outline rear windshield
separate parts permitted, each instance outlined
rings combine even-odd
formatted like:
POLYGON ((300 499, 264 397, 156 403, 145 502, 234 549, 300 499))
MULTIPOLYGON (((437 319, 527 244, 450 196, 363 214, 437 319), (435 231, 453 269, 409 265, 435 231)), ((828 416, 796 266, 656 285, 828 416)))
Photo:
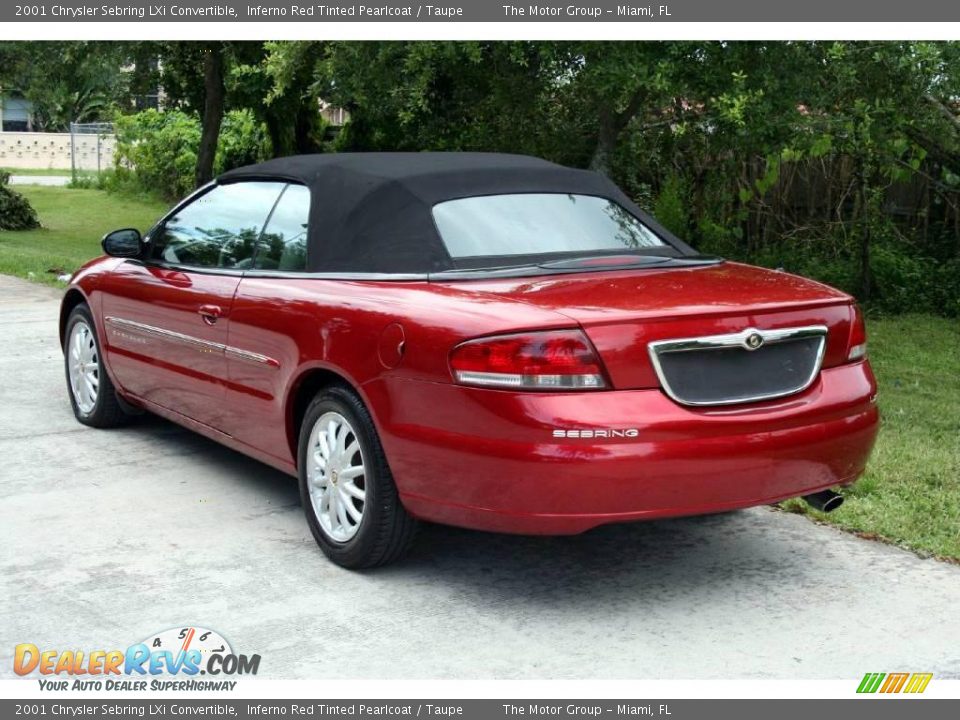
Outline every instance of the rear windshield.
POLYGON ((434 205, 433 215, 441 237, 452 258, 463 258, 585 254, 669 247, 659 237, 621 206, 605 198, 585 195, 547 193, 527 193, 472 197, 447 201, 434 205))

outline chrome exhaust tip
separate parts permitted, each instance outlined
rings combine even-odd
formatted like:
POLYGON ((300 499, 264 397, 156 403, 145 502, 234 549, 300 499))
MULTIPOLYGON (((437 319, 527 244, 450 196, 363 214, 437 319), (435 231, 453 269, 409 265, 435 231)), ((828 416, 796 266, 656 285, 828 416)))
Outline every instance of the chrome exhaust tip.
POLYGON ((824 490, 820 492, 804 496, 802 497, 809 505, 815 509, 826 513, 834 511, 843 504, 844 500, 843 496, 831 490, 824 490))

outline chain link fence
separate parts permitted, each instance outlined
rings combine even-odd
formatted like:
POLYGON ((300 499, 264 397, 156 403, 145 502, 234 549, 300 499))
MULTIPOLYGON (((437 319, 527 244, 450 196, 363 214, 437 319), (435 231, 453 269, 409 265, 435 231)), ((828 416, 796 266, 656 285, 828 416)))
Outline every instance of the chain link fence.
POLYGON ((112 161, 114 134, 114 124, 107 122, 85 123, 70 122, 71 177, 72 182, 76 184, 80 172, 89 174, 95 172, 98 177, 106 169, 112 167, 112 161))

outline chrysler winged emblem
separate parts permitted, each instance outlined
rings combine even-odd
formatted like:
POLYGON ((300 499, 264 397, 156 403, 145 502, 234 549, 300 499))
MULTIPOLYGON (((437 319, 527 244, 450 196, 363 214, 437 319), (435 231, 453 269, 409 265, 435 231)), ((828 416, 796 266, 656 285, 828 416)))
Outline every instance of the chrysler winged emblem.
POLYGON ((747 336, 745 340, 745 345, 748 350, 755 350, 761 347, 764 343, 763 337, 758 333, 754 332, 747 336))

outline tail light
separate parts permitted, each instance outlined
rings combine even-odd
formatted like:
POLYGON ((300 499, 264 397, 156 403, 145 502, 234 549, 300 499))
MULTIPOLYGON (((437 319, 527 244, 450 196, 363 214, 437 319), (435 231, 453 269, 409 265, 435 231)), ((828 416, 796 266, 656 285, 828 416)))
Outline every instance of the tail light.
POLYGON ((853 309, 854 315, 847 348, 847 360, 851 362, 860 360, 866 357, 867 347, 867 341, 865 325, 862 312, 858 306, 854 305, 853 309))
POLYGON ((454 377, 458 383, 477 386, 534 390, 579 390, 602 389, 606 387, 600 362, 593 348, 583 333, 578 330, 532 332, 481 338, 465 342, 455 347, 451 353, 450 362, 454 377))

